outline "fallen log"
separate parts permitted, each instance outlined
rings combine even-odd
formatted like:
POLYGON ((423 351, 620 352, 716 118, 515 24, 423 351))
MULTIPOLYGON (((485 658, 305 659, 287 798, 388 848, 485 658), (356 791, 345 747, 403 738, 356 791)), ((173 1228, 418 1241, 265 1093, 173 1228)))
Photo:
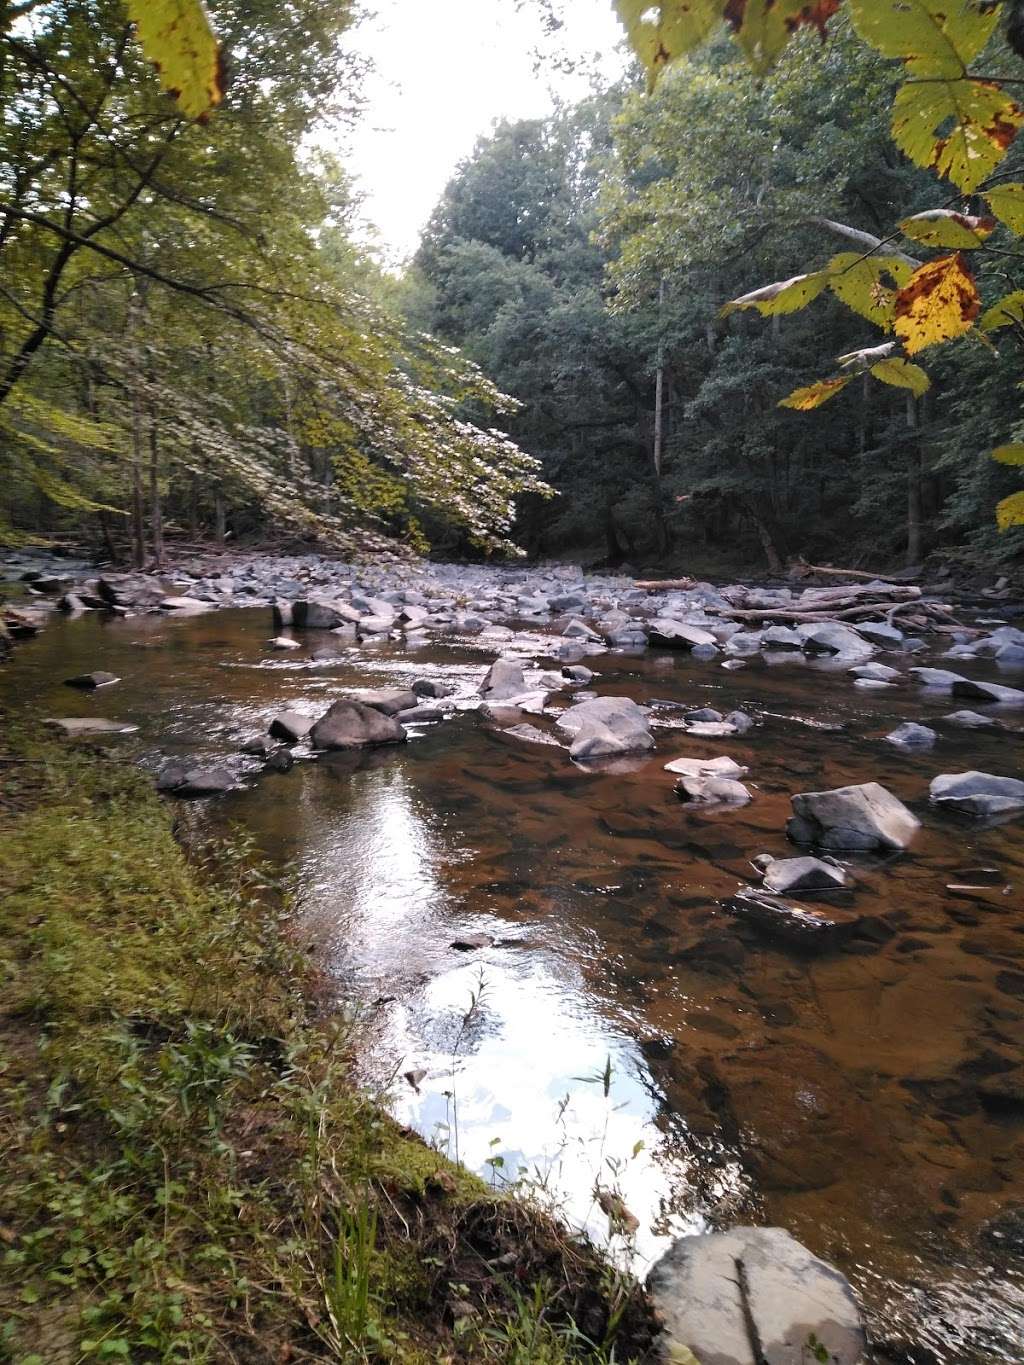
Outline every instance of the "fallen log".
POLYGON ((893 604, 886 602, 866 602, 840 610, 817 610, 813 611, 782 608, 734 609, 719 614, 729 619, 759 621, 775 621, 798 624, 848 620, 865 619, 875 616, 889 621, 901 611, 911 609, 919 611, 926 606, 942 612, 944 616, 953 614, 950 607, 939 608, 939 604, 923 603, 915 597, 893 604))
POLYGON ((638 580, 633 584, 637 589, 653 591, 668 590, 686 590, 696 586, 696 580, 690 577, 676 579, 660 580, 638 580))
POLYGON ((837 568, 833 566, 813 566, 801 557, 793 561, 792 570, 797 577, 809 575, 830 576, 868 582, 904 582, 919 578, 922 570, 917 567, 904 569, 888 574, 875 574, 860 570, 837 568))

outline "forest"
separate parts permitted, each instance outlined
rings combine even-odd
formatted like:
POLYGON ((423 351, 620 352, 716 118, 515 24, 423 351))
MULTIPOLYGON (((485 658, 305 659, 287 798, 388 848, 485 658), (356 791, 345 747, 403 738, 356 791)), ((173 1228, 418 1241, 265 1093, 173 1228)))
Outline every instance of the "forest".
MULTIPOLYGON (((783 50, 769 81, 725 35, 681 56, 650 94, 638 59, 620 82, 544 119, 499 123, 455 171, 404 269, 383 269, 353 231, 359 198, 329 140, 359 115, 362 71, 338 46, 356 14, 344 1, 212 5, 228 71, 224 103, 198 123, 166 97, 117 0, 64 0, 24 8, 4 32, 0 228, 0 425, 6 470, 0 533, 12 545, 37 539, 84 544, 121 563, 162 563, 165 543, 297 543, 372 552, 570 558, 586 563, 779 573, 795 558, 880 568, 919 564, 932 554, 953 568, 1003 571, 1021 562, 1022 532, 997 529, 995 508, 1020 485, 1015 471, 988 458, 1019 427, 1019 321, 990 332, 977 328, 929 353, 930 388, 876 384, 866 369, 828 406, 796 412, 779 401, 816 377, 824 360, 880 341, 870 305, 852 313, 837 287, 799 315, 724 307, 766 284, 892 239, 892 223, 932 209, 936 179, 895 145, 888 120, 899 69, 838 14, 823 35, 804 27, 783 50)), ((978 257, 977 289, 985 306, 1020 285, 1020 261, 1004 228, 978 257)), ((907 237, 891 256, 908 276, 924 257, 907 237)), ((1019 60, 997 32, 989 63, 1004 70, 1019 60)), ((1015 143, 999 167, 1000 180, 1024 173, 1015 143)))

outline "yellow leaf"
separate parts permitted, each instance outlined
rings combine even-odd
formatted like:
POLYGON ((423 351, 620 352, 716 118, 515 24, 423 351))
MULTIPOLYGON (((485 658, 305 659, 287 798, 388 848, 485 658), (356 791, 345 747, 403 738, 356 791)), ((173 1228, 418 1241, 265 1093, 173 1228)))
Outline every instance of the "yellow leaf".
POLYGON ((653 80, 672 62, 701 43, 722 19, 722 0, 654 0, 615 0, 615 8, 633 49, 653 80))
POLYGON ((146 56, 156 67, 161 84, 177 101, 187 117, 200 119, 222 100, 223 94, 220 49, 202 0, 128 0, 127 8, 146 56))
POLYGON ((1024 120, 1024 112, 998 83, 983 80, 927 78, 907 81, 897 92, 892 110, 892 132, 895 142, 916 165, 933 169, 954 182, 964 193, 972 193, 999 165, 1024 120))
POLYGON ((840 0, 726 0, 723 16, 754 69, 764 70, 773 64, 795 30, 804 25, 814 26, 824 39, 826 23, 838 9, 840 0))
POLYGON ((1004 464, 1016 466, 1024 466, 1024 443, 1009 443, 996 448, 992 453, 992 458, 1004 464))
POLYGON ((1024 233, 1024 183, 1008 183, 984 192, 982 197, 986 199, 990 208, 997 218, 1015 233, 1020 234, 1024 233))
POLYGON ((1008 294, 987 310, 980 319, 979 326, 982 331, 989 332, 1016 323, 1024 323, 1024 290, 1017 290, 1008 294))
POLYGON ((919 213, 902 221, 899 226, 904 235, 913 240, 936 248, 974 249, 980 246, 996 227, 996 219, 989 217, 971 216, 947 209, 937 208, 919 213))
POLYGON ((870 372, 874 377, 887 384, 910 389, 917 398, 921 396, 931 387, 931 381, 924 370, 900 357, 892 357, 870 366, 870 372))
POLYGON ((977 289, 964 257, 958 253, 933 260, 916 270, 896 298, 894 328, 909 355, 928 346, 949 340, 969 330, 980 308, 977 289))
POLYGON ((886 332, 892 331, 897 290, 905 285, 913 273, 914 267, 905 260, 889 256, 870 256, 866 258, 855 252, 844 252, 833 257, 826 268, 830 289, 845 305, 886 332))
POLYGON ((721 316, 727 316, 736 310, 754 308, 764 316, 791 313, 802 309, 823 290, 828 282, 828 271, 818 271, 761 287, 727 303, 721 310, 721 316))
POLYGON ((785 398, 779 401, 778 406, 790 408, 799 411, 808 411, 820 406, 835 396, 849 383, 852 376, 846 376, 816 381, 811 385, 798 388, 785 398))
POLYGON ((1002 532, 1015 526, 1024 526, 1024 489, 1011 495, 998 502, 996 509, 996 518, 998 529, 1002 532))
POLYGON ((1000 6, 984 0, 974 3, 970 0, 850 0, 854 26, 861 37, 887 58, 902 58, 910 64, 914 74, 961 76, 967 64, 983 50, 998 20, 1000 6))

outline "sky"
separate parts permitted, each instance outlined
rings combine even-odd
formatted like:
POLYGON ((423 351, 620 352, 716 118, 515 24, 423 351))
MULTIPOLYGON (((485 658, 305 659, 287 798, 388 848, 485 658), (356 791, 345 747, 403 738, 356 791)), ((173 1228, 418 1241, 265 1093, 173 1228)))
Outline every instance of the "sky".
POLYGON ((477 138, 489 131, 495 119, 541 117, 552 109, 555 97, 571 101, 586 96, 593 73, 610 82, 620 73, 624 61, 617 48, 623 36, 609 0, 563 0, 564 28, 555 39, 545 34, 538 5, 507 0, 368 0, 375 12, 349 36, 346 47, 372 59, 375 69, 364 89, 368 105, 357 129, 350 135, 345 160, 365 197, 364 214, 376 227, 382 256, 394 265, 415 251, 420 232, 459 161, 470 153, 477 138), (537 50, 550 57, 568 53, 583 60, 580 68, 566 75, 549 61, 535 71, 537 50))

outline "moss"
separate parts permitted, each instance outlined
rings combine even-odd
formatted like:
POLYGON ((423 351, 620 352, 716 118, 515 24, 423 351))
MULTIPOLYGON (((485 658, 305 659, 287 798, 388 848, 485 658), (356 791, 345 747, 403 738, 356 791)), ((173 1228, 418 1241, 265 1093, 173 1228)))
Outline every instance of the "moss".
POLYGON ((604 1342, 618 1331, 620 1361, 649 1340, 650 1317, 635 1288, 544 1216, 494 1193, 403 1129, 351 1085, 350 1040, 343 1027, 315 1015, 315 979, 287 935, 288 905, 242 844, 185 853, 174 837, 169 810, 135 768, 91 747, 60 742, 34 730, 7 727, 0 762, 4 783, 0 816, 0 1133, 4 1154, 0 1207, 0 1359, 34 1365, 96 1359, 144 1361, 433 1360, 528 1361, 608 1358, 604 1342))

